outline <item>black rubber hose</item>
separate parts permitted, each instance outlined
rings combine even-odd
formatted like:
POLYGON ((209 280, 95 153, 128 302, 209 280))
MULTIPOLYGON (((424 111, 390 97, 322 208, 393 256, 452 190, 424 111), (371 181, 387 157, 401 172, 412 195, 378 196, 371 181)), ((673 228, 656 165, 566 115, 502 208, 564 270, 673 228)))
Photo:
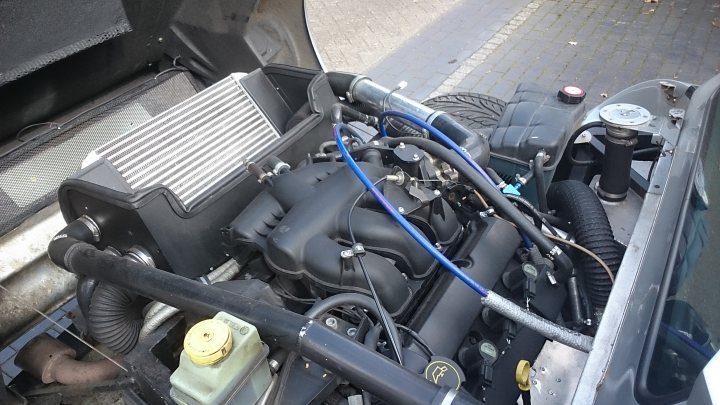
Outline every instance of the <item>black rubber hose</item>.
MULTIPOLYGON (((548 190, 548 201, 551 208, 557 210, 559 216, 570 220, 576 242, 594 253, 604 261, 615 275, 622 259, 622 255, 615 241, 609 221, 600 200, 592 189, 582 182, 573 180, 567 180, 553 183, 548 190)), ((590 301, 597 310, 605 307, 612 287, 611 279, 601 266, 592 258, 586 255, 580 255, 580 266, 590 301)))
POLYGON ((89 330, 92 337, 115 352, 126 354, 136 346, 143 323, 142 313, 136 304, 137 295, 104 282, 99 282, 93 292, 88 315, 89 330))
POLYGON ((520 210, 533 218, 533 222, 538 229, 542 229, 543 224, 554 236, 558 236, 557 232, 554 228, 549 222, 530 202, 523 198, 515 195, 510 194, 506 194, 506 198, 515 203, 520 210))
POLYGON ((547 193, 545 180, 544 173, 544 164, 545 152, 541 150, 535 157, 533 160, 533 170, 536 183, 538 202, 539 211, 542 213, 548 213, 547 193))
POLYGON ((412 329, 404 325, 398 325, 398 329, 406 333, 411 339, 415 341, 415 343, 423 349, 430 359, 436 354, 434 352, 423 338, 416 332, 412 329))
POLYGON ((499 176, 499 174, 493 169, 489 167, 485 169, 489 177, 498 185, 508 184, 499 176))
POLYGON ((357 121, 369 126, 376 126, 378 123, 378 118, 373 116, 362 113, 346 105, 339 103, 335 103, 331 109, 331 119, 334 124, 342 123, 346 117, 348 121, 357 121))
POLYGON ((578 128, 571 136, 569 140, 565 149, 564 156, 570 163, 576 166, 586 166, 593 165, 599 162, 593 160, 581 161, 576 160, 573 155, 574 144, 576 140, 583 132, 592 128, 602 127, 606 126, 601 122, 590 122, 578 128))
POLYGON ((414 137, 403 137, 399 138, 382 138, 388 145, 393 146, 403 143, 415 145, 448 164, 454 168, 476 187, 478 191, 491 201, 496 210, 502 213, 536 244, 541 251, 552 258, 558 269, 555 274, 556 279, 561 282, 566 281, 572 273, 573 265, 569 257, 554 243, 543 234, 541 230, 537 229, 509 199, 489 183, 456 153, 433 141, 426 139, 414 137))
POLYGON ((359 388, 368 390, 381 399, 389 403, 418 404, 451 403, 455 405, 479 403, 466 393, 452 391, 447 388, 439 387, 381 355, 305 316, 210 285, 157 269, 100 251, 95 247, 69 236, 63 230, 55 236, 48 247, 48 252, 54 263, 76 274, 93 277, 120 287, 130 289, 145 297, 159 301, 183 310, 211 317, 221 310, 255 325, 265 341, 296 352, 348 381, 359 388))
POLYGON ((487 167, 490 159, 490 148, 486 139, 467 128, 454 119, 450 114, 444 113, 438 115, 429 123, 438 130, 454 141, 457 144, 467 149, 472 155, 474 160, 482 167, 487 167), (471 152, 475 149, 475 153, 471 152))
MULTIPOLYGON (((324 313, 343 305, 352 305, 360 307, 367 310, 374 315, 377 320, 383 319, 378 310, 378 305, 371 297, 356 293, 344 293, 331 296, 315 303, 305 314, 307 316, 311 318, 317 318, 324 313)), ((401 342, 399 331, 396 326, 392 321, 392 317, 383 306, 381 307, 385 314, 385 319, 389 320, 388 330, 387 333, 392 336, 394 342, 401 342)))
POLYGON ((370 328, 364 337, 363 344, 371 350, 376 352, 377 348, 377 344, 379 340, 379 337, 382 331, 382 325, 377 325, 370 328))
POLYGON ((80 310, 84 317, 88 317, 92 297, 96 287, 98 284, 98 280, 90 277, 81 277, 78 282, 76 289, 76 297, 80 310))
POLYGON ((327 72, 326 75, 331 88, 334 94, 339 97, 347 97, 346 93, 348 92, 353 81, 364 76, 359 75, 351 73, 341 72, 327 72))

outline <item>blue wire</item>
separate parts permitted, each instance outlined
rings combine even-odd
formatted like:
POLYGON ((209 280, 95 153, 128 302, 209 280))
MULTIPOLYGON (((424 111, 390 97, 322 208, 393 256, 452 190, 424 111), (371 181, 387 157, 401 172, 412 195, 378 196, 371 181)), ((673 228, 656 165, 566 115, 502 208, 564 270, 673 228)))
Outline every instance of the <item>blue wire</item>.
POLYGON ((525 248, 529 249, 533 247, 533 244, 529 237, 524 233, 520 231, 520 235, 522 239, 523 245, 525 248))
POLYGON ((462 149, 459 145, 436 128, 422 120, 410 114, 397 111, 386 111, 381 114, 378 127, 380 132, 383 137, 388 137, 384 122, 387 117, 397 117, 408 121, 426 130, 434 137, 447 147, 453 150, 459 155, 474 169, 479 173, 492 185, 496 188, 498 188, 498 186, 482 168, 471 158, 467 152, 462 149))
POLYGON ((371 180, 365 175, 349 153, 342 141, 341 129, 353 132, 353 128, 343 123, 335 124, 334 130, 335 140, 339 150, 348 166, 380 204, 407 233, 416 241, 445 268, 462 281, 472 289, 485 298, 488 294, 488 290, 471 278, 440 252, 417 230, 402 216, 373 184, 371 180))
MULTIPOLYGON (((466 151, 465 151, 451 139, 436 128, 420 119, 410 114, 397 111, 387 111, 380 114, 379 125, 379 131, 384 138, 388 136, 384 123, 387 117, 396 117, 404 119, 426 130, 437 139, 441 141, 445 146, 453 150, 459 155, 474 169, 479 173, 491 184, 497 189, 499 189, 498 185, 490 178, 486 171, 475 162, 466 151)), ((527 248, 530 248, 534 245, 527 235, 521 232, 520 233, 523 241, 523 245, 527 248)))

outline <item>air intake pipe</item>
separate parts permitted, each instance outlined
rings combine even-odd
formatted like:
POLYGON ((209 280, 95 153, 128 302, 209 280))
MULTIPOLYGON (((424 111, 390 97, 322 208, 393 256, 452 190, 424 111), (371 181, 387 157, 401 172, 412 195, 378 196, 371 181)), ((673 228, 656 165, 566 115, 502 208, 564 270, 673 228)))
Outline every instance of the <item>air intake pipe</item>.
POLYGON ((490 149, 487 139, 468 129, 456 121, 448 114, 441 111, 437 111, 418 102, 399 94, 376 83, 366 76, 340 72, 328 72, 327 76, 333 91, 338 97, 343 97, 352 104, 360 104, 357 108, 376 115, 389 110, 405 112, 419 118, 437 129, 446 135, 461 147, 468 151, 475 161, 483 167, 487 166, 490 156, 490 149))
POLYGON ((278 307, 187 278, 167 272, 99 250, 88 242, 92 241, 92 233, 83 222, 76 220, 69 224, 55 236, 48 247, 48 254, 54 263, 76 274, 92 277, 133 291, 138 294, 184 310, 211 317, 221 310, 255 325, 265 341, 296 352, 332 372, 346 379, 356 386, 372 393, 388 403, 417 404, 477 404, 476 400, 467 394, 436 385, 385 357, 309 318, 278 307))

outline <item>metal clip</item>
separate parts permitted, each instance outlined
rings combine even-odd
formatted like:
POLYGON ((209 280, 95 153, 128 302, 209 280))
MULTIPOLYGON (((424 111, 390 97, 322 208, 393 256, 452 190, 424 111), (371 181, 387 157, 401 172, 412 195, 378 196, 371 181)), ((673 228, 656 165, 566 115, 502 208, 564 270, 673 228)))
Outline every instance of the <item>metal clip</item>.
POLYGON ((353 255, 353 256, 358 257, 366 255, 366 251, 361 243, 356 243, 351 247, 353 255))
POLYGON ((362 243, 356 243, 349 248, 351 249, 347 249, 340 252, 341 259, 346 260, 351 259, 354 257, 360 257, 365 255, 366 251, 362 243))

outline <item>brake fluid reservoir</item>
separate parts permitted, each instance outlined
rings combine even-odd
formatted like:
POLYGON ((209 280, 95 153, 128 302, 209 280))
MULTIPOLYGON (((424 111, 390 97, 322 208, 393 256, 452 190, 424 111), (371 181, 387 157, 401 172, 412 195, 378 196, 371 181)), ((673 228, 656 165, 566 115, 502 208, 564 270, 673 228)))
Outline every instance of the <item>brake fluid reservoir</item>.
POLYGON ((261 341, 256 328, 252 325, 221 311, 214 318, 199 322, 190 329, 184 338, 184 349, 180 356, 179 366, 171 376, 170 380, 171 386, 170 395, 179 405, 252 404, 256 402, 270 385, 271 375, 267 360, 268 348, 261 341))

